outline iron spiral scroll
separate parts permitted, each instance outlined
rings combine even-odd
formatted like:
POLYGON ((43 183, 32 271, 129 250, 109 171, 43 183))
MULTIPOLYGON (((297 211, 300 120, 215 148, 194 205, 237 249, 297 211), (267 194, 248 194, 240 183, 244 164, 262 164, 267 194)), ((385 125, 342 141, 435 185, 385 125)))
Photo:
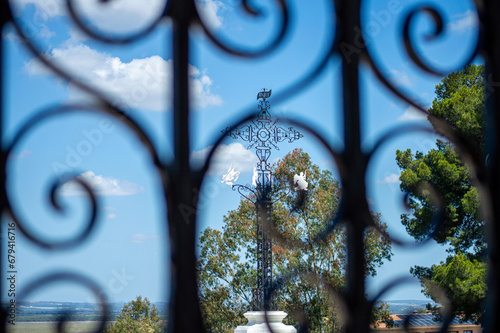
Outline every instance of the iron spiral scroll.
MULTIPOLYGON (((186 218, 177 208, 183 206, 196 207, 198 200, 197 194, 206 176, 215 152, 228 133, 219 134, 203 166, 198 168, 190 164, 190 142, 189 57, 191 53, 189 42, 190 27, 200 27, 211 42, 226 53, 236 57, 252 59, 272 54, 282 45, 291 32, 290 6, 286 0, 273 0, 279 24, 273 36, 258 47, 251 47, 229 42, 216 35, 200 14, 195 0, 168 0, 155 18, 139 31, 125 36, 117 36, 92 29, 78 10, 74 0, 65 0, 69 15, 77 26, 93 40, 109 44, 126 45, 149 36, 165 18, 170 20, 174 66, 173 79, 173 116, 175 127, 171 137, 174 144, 174 159, 167 161, 161 159, 148 134, 137 119, 118 106, 103 92, 77 77, 50 59, 16 17, 10 1, 2 0, 0 4, 1 27, 12 24, 28 50, 42 63, 60 78, 94 97, 99 103, 91 105, 60 105, 43 109, 25 123, 9 143, 3 138, 1 165, 1 209, 4 214, 17 223, 20 231, 34 244, 43 248, 61 251, 82 245, 94 230, 99 207, 96 197, 84 182, 80 183, 86 190, 92 211, 87 226, 82 234, 61 242, 46 240, 30 232, 12 204, 6 184, 12 175, 7 173, 10 152, 35 128, 42 125, 46 120, 66 113, 81 112, 98 112, 110 115, 133 133, 148 153, 162 186, 165 206, 168 212, 165 221, 170 237, 170 257, 165 262, 165 266, 171 268, 170 285, 169 332, 204 332, 197 291, 195 246, 196 242, 197 213, 186 218)), ((348 237, 346 246, 348 254, 347 289, 342 291, 331 290, 344 309, 346 318, 345 331, 349 333, 369 332, 370 312, 376 300, 386 292, 406 282, 400 279, 388 282, 376 299, 366 300, 363 234, 367 228, 375 226, 369 211, 364 180, 373 156, 389 141, 408 131, 428 131, 417 126, 399 128, 382 136, 369 148, 362 142, 360 100, 360 66, 367 65, 380 83, 401 100, 426 114, 426 109, 421 101, 413 99, 407 91, 403 91, 387 78, 370 45, 358 31, 363 26, 361 16, 363 0, 332 0, 326 2, 333 9, 331 19, 334 29, 325 44, 325 52, 312 59, 306 74, 272 96, 275 105, 303 92, 319 79, 332 63, 340 58, 341 70, 338 79, 342 81, 344 127, 343 148, 333 147, 325 135, 306 120, 281 118, 315 138, 323 145, 338 167, 343 193, 339 212, 325 223, 325 229, 318 240, 324 239, 341 221, 346 224, 348 237), (346 52, 346 46, 355 48, 354 52, 346 52)), ((488 163, 486 164, 462 137, 444 121, 435 119, 443 129, 443 135, 458 147, 472 174, 483 196, 489 248, 489 275, 486 332, 493 332, 500 324, 500 269, 500 250, 497 245, 500 238, 500 129, 500 90, 491 87, 487 102, 488 132, 488 163)), ((444 27, 446 20, 440 9, 429 5, 418 5, 401 16, 404 23, 400 33, 401 43, 412 62, 425 73, 438 75, 462 68, 478 56, 484 57, 490 82, 500 82, 500 3, 492 0, 473 0, 480 25, 477 43, 465 61, 456 68, 443 70, 434 67, 430 61, 420 54, 412 33, 412 22, 421 15, 430 17, 436 29, 427 36, 430 41, 446 33, 444 27)), ((98 290, 96 284, 82 274, 70 272, 54 272, 29 285, 22 295, 27 295, 36 289, 63 280, 80 284, 93 291, 98 290)), ((246 115, 228 127, 233 129, 257 118, 252 105, 241 111, 246 115)), ((248 0, 242 0, 243 12, 252 17, 264 15, 248 0)), ((441 194, 436 192, 434 197, 438 210, 434 220, 438 227, 442 216, 441 194)), ((58 210, 57 190, 61 184, 55 181, 49 196, 54 209, 58 210)), ((284 241, 271 225, 269 232, 273 238, 289 246, 301 246, 300 242, 284 241)), ((8 312, 2 308, 2 331, 6 330, 8 312)), ((281 282, 291 277, 277 277, 270 290, 276 290, 281 282)), ((312 281, 322 280, 309 272, 298 272, 312 281)), ((395 245, 413 246, 386 234, 395 245)), ((99 300, 103 313, 107 312, 107 300, 103 296, 99 300)), ((6 279, 2 270, 0 289, 4 290, 6 279)), ((0 249, 0 260, 4 260, 5 248, 0 249)), ((0 92, 5 91, 5 82, 1 82, 0 92)), ((103 4, 119 0, 106 0, 103 4)), ((440 330, 446 331, 447 323, 440 330)))

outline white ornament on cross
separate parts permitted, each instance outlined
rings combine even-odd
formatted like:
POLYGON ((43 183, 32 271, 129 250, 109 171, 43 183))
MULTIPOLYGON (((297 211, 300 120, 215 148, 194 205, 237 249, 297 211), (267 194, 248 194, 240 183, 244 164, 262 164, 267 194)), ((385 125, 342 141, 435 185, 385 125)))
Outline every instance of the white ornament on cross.
POLYGON ((307 191, 308 183, 306 180, 306 172, 300 172, 300 174, 298 175, 294 175, 293 182, 295 186, 295 191, 300 190, 307 191))
POLYGON ((238 178, 240 174, 240 172, 234 169, 232 164, 231 164, 226 174, 222 177, 222 181, 221 182, 231 186, 233 186, 233 181, 236 181, 238 178))

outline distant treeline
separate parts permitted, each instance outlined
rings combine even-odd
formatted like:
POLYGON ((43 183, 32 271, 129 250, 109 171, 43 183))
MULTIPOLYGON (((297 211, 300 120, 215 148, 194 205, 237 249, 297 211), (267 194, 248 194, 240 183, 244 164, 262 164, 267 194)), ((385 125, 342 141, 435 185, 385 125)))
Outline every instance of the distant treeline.
MULTIPOLYGON (((91 303, 79 302, 59 302, 45 301, 35 302, 17 301, 16 322, 49 322, 60 321, 62 317, 67 321, 116 321, 124 304, 120 302, 108 303, 109 315, 106 319, 99 310, 99 305, 91 303)), ((165 302, 158 302, 157 306, 162 314, 166 311, 167 307, 165 302)), ((1 303, 4 307, 9 305, 1 303)))
POLYGON ((65 317, 63 315, 51 313, 52 314, 20 314, 16 316, 16 322, 51 322, 60 321, 63 317, 67 321, 116 321, 117 315, 119 314, 112 314, 107 318, 101 315, 90 315, 74 314, 70 314, 65 317))

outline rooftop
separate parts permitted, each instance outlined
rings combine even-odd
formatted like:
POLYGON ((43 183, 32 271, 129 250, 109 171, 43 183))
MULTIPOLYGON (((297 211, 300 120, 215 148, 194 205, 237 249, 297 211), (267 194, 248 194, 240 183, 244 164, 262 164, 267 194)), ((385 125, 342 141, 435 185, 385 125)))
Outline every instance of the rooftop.
MULTIPOLYGON (((443 321, 438 319, 434 314, 426 313, 428 314, 415 314, 393 315, 392 317, 394 320, 394 327, 400 326, 404 326, 405 322, 409 320, 409 326, 434 326, 439 325, 439 326, 443 325, 443 321)), ((450 325, 474 325, 475 323, 469 320, 467 321, 461 321, 460 317, 456 317, 451 321, 450 325)))

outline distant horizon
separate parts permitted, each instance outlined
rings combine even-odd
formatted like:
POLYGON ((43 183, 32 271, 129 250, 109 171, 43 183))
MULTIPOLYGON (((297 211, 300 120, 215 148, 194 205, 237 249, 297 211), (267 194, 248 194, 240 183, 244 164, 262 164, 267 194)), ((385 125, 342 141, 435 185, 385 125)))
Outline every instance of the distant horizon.
MULTIPOLYGON (((99 304, 98 302, 80 301, 72 301, 50 300, 18 300, 15 302, 42 303, 69 303, 92 304, 99 304)), ((393 299, 389 300, 382 300, 380 301, 388 303, 395 302, 401 303, 404 302, 418 302, 437 303, 430 299, 393 299)), ((124 301, 126 300, 114 300, 106 302, 109 304, 120 303, 127 303, 133 300, 124 301)), ((157 303, 170 303, 167 301, 159 301, 157 300, 153 301, 148 298, 149 301, 154 304, 157 303)), ((10 302, 5 301, 1 301, 2 304, 10 302)))
POLYGON ((435 302, 429 299, 398 299, 396 300, 384 300, 384 302, 397 302, 410 301, 427 302, 435 302))

